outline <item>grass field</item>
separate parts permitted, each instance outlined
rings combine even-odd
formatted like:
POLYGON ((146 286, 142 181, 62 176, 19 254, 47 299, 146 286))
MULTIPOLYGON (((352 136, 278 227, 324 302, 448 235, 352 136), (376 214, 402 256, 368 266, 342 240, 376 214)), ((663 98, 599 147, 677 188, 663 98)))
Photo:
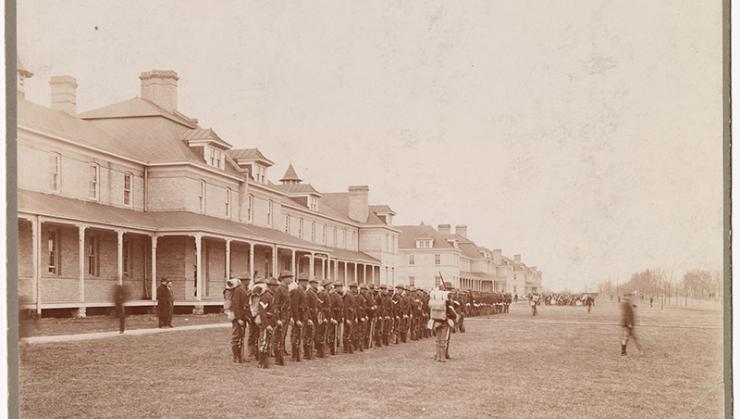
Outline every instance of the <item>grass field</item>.
POLYGON ((433 339, 391 346, 355 355, 343 355, 260 370, 253 363, 233 364, 230 360, 227 328, 140 336, 124 336, 94 341, 24 346, 21 353, 21 406, 23 417, 358 417, 541 417, 545 418, 682 417, 716 418, 722 416, 722 328, 720 309, 638 307, 638 333, 646 355, 639 357, 632 345, 626 358, 619 355, 618 305, 608 302, 597 306, 591 315, 579 307, 541 307, 540 316, 532 319, 525 305, 513 306, 511 314, 467 319, 467 333, 452 335, 451 360, 444 364, 433 362, 433 339))

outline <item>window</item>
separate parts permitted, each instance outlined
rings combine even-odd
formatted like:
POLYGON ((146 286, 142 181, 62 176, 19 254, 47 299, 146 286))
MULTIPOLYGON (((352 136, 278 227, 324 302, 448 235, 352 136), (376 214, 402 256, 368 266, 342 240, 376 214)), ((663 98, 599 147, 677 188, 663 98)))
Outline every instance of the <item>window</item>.
POLYGON ((132 175, 129 173, 124 174, 123 202, 125 206, 130 206, 132 201, 131 199, 132 185, 132 175))
POLYGON ((49 259, 48 260, 48 273, 56 274, 60 274, 59 263, 59 232, 53 228, 51 231, 49 229, 47 246, 49 259))
POLYGON ((414 265, 415 263, 415 259, 413 254, 410 254, 409 257, 409 265, 414 265))
POLYGON ((122 253, 123 261, 122 259, 123 271, 123 275, 128 276, 130 275, 131 271, 130 267, 131 263, 131 258, 132 248, 131 250, 132 243, 127 239, 123 239, 122 253))
POLYGON ((409 286, 415 286, 415 277, 413 276, 409 276, 409 286))
POLYGON ((100 172, 99 167, 96 163, 91 163, 89 170, 89 198, 93 200, 99 200, 99 176, 100 172))
POLYGON ((205 181, 201 181, 200 183, 199 198, 199 209, 201 213, 205 213, 205 201, 206 185, 205 181))
POLYGON ((338 237, 337 227, 335 225, 333 228, 333 245, 336 247, 338 247, 338 241, 337 243, 338 237))
POLYGON ((248 197, 247 206, 247 218, 249 222, 252 222, 253 218, 253 214, 254 196, 250 194, 248 197))
POLYGON ((274 225, 273 224, 273 201, 271 200, 269 201, 268 202, 267 220, 267 224, 270 226, 274 225))
POLYGON ((440 260, 441 258, 439 254, 435 254, 435 263, 436 265, 440 265, 441 260, 440 260))
POLYGON ((311 241, 314 242, 316 241, 316 223, 314 222, 312 222, 311 233, 311 241))
POLYGON ((299 238, 303 238, 303 225, 304 223, 302 217, 300 220, 299 218, 299 223, 298 236, 299 238))
POLYGON ((231 213, 230 205, 231 203, 231 190, 227 188, 226 191, 225 213, 225 217, 230 217, 231 213))
POLYGON ((207 161, 210 166, 215 166, 216 164, 215 160, 216 158, 216 151, 215 149, 211 147, 207 147, 207 154, 208 156, 207 161))
POLYGON ((314 196, 309 196, 308 198, 309 208, 314 211, 317 211, 318 209, 318 198, 314 196))
POLYGON ((285 218, 285 222, 284 231, 285 233, 289 233, 290 231, 290 215, 286 215, 285 218))
POLYGON ((343 247, 346 248, 347 248, 347 231, 343 229, 342 232, 342 239, 343 247))
POLYGON ((50 187, 53 192, 60 192, 60 182, 61 160, 61 156, 57 153, 51 153, 50 156, 49 166, 50 174, 50 187))
POLYGON ((322 224, 321 226, 322 232, 322 244, 327 244, 327 226, 322 224))
POLYGON ((433 246, 433 240, 425 239, 420 239, 422 240, 417 240, 416 245, 417 248, 432 248, 433 246))
POLYGON ((99 271, 98 260, 97 244, 96 236, 92 235, 88 237, 87 242, 88 266, 88 274, 91 276, 97 276, 99 271))

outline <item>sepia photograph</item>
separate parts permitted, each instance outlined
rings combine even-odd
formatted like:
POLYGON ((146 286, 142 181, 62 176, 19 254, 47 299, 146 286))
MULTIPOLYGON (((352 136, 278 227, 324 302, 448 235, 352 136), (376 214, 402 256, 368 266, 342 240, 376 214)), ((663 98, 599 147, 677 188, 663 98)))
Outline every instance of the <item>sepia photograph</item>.
POLYGON ((9 418, 732 418, 729 124, 729 1, 534 0, 198 1, 25 0, 7 8, 8 124, 8 232, 9 418))

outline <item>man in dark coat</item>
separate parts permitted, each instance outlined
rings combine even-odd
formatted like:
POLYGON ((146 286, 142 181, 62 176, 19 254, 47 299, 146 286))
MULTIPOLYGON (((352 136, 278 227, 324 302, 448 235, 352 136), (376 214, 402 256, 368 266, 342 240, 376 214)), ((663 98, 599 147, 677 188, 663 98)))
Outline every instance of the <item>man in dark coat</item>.
POLYGON ((381 291, 381 310, 383 318, 382 342, 386 347, 390 343, 393 324, 395 318, 394 311, 394 305, 392 301, 391 294, 386 285, 382 284, 380 287, 381 291))
POLYGON ((344 353, 353 354, 353 339, 354 329, 357 324, 357 318, 355 298, 352 292, 343 289, 344 324, 344 334, 343 339, 344 353))
POLYGON ((171 317, 170 313, 171 299, 171 294, 170 289, 167 284, 170 281, 166 278, 162 278, 161 282, 157 289, 157 308, 159 328, 171 327, 171 317))
POLYGON ((357 320, 354 326, 352 341, 355 349, 363 353, 364 329, 366 323, 365 310, 365 299, 361 296, 356 282, 349 283, 350 290, 354 298, 355 312, 357 320))
POLYGON ((329 290, 332 303, 332 308, 333 314, 332 318, 333 328, 333 332, 330 332, 330 350, 333 356, 336 354, 338 348, 342 342, 343 338, 344 322, 344 307, 342 291, 343 285, 341 281, 336 281, 333 285, 332 289, 329 290))
MULTIPOLYGON (((269 364, 270 344, 272 340, 272 333, 274 330, 275 322, 273 306, 272 304, 273 300, 271 291, 265 288, 265 284, 263 280, 258 280, 252 292, 259 293, 259 303, 258 314, 255 321, 259 328, 258 349, 258 367, 263 368, 268 368, 269 364)), ((271 286, 277 286, 277 280, 271 277, 267 284, 271 286)))
MULTIPOLYGON (((291 340, 291 349, 292 361, 300 362, 301 358, 300 354, 302 343, 302 336, 304 332, 303 328, 305 327, 305 301, 306 297, 304 288, 299 286, 290 291, 290 298, 291 316, 290 320, 293 325, 292 327, 291 340)), ((307 278, 304 274, 299 277, 299 282, 307 282, 307 278)))
POLYGON ((276 365, 284 365, 285 341, 287 331, 287 327, 291 317, 291 310, 289 285, 293 279, 293 274, 288 271, 282 271, 279 278, 280 285, 273 291, 273 304, 276 321, 276 326, 273 337, 273 349, 275 353, 275 361, 276 365))
POLYGON ((304 347, 304 355, 307 360, 313 359, 313 354, 315 346, 318 322, 319 305, 318 290, 318 281, 314 276, 307 280, 310 286, 306 287, 306 281, 300 281, 302 287, 303 287, 306 294, 306 324, 305 339, 303 343, 304 347))
POLYGON ((331 322, 333 314, 331 298, 330 299, 329 290, 331 287, 331 281, 325 280, 322 284, 322 288, 318 291, 319 309, 319 316, 317 330, 317 338, 316 342, 317 350, 317 357, 322 358, 325 356, 325 349, 327 345, 330 329, 333 329, 333 325, 331 322))
POLYGON ((621 355, 627 355, 626 350, 629 339, 632 338, 641 356, 643 352, 634 331, 635 327, 635 319, 634 308, 637 306, 632 304, 631 296, 627 293, 622 300, 621 307, 622 305, 622 320, 623 336, 621 344, 621 355))
POLYGON ((233 362, 244 363, 244 355, 243 355, 245 331, 247 322, 248 302, 247 291, 242 287, 239 279, 233 278, 226 281, 226 289, 224 293, 225 303, 225 310, 227 317, 232 323, 231 346, 233 362))

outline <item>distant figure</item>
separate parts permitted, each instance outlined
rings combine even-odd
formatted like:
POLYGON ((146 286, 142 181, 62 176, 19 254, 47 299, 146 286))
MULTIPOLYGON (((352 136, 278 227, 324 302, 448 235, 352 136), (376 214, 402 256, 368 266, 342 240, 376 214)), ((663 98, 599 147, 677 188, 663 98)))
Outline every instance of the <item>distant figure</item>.
POLYGON ((537 314, 537 306, 539 303, 539 295, 537 294, 532 294, 530 300, 530 305, 532 309, 532 316, 536 316, 537 314))
POLYGON ((169 284, 170 282, 167 278, 163 278, 160 285, 157 289, 157 305, 159 324, 158 328, 172 327, 171 323, 172 321, 172 313, 173 301, 171 288, 169 284))
POLYGON ((587 308, 589 315, 591 312, 591 311, 593 303, 593 297, 589 295, 586 298, 586 302, 587 308))
POLYGON ((635 327, 635 318, 634 309, 636 306, 632 304, 629 294, 626 294, 623 299, 622 308, 622 316, 623 336, 621 344, 621 356, 627 356, 626 349, 630 336, 633 340, 641 356, 643 352, 634 331, 635 327))
POLYGON ((514 298, 514 303, 517 303, 519 298, 517 293, 516 295, 515 293, 514 298))
POLYGON ((223 292, 224 300, 224 311, 229 319, 232 323, 232 332, 230 338, 233 362, 238 363, 242 363, 245 361, 243 351, 248 305, 248 297, 247 292, 241 285, 241 281, 236 278, 232 278, 226 281, 226 286, 223 292))
POLYGON ((653 306, 654 298, 651 296, 649 300, 650 304, 651 309, 653 306))
POLYGON ((119 333, 123 335, 125 328, 125 320, 126 316, 125 303, 127 299, 127 294, 125 289, 122 284, 117 284, 114 288, 113 298, 114 302, 114 312, 115 316, 119 319, 119 333))

